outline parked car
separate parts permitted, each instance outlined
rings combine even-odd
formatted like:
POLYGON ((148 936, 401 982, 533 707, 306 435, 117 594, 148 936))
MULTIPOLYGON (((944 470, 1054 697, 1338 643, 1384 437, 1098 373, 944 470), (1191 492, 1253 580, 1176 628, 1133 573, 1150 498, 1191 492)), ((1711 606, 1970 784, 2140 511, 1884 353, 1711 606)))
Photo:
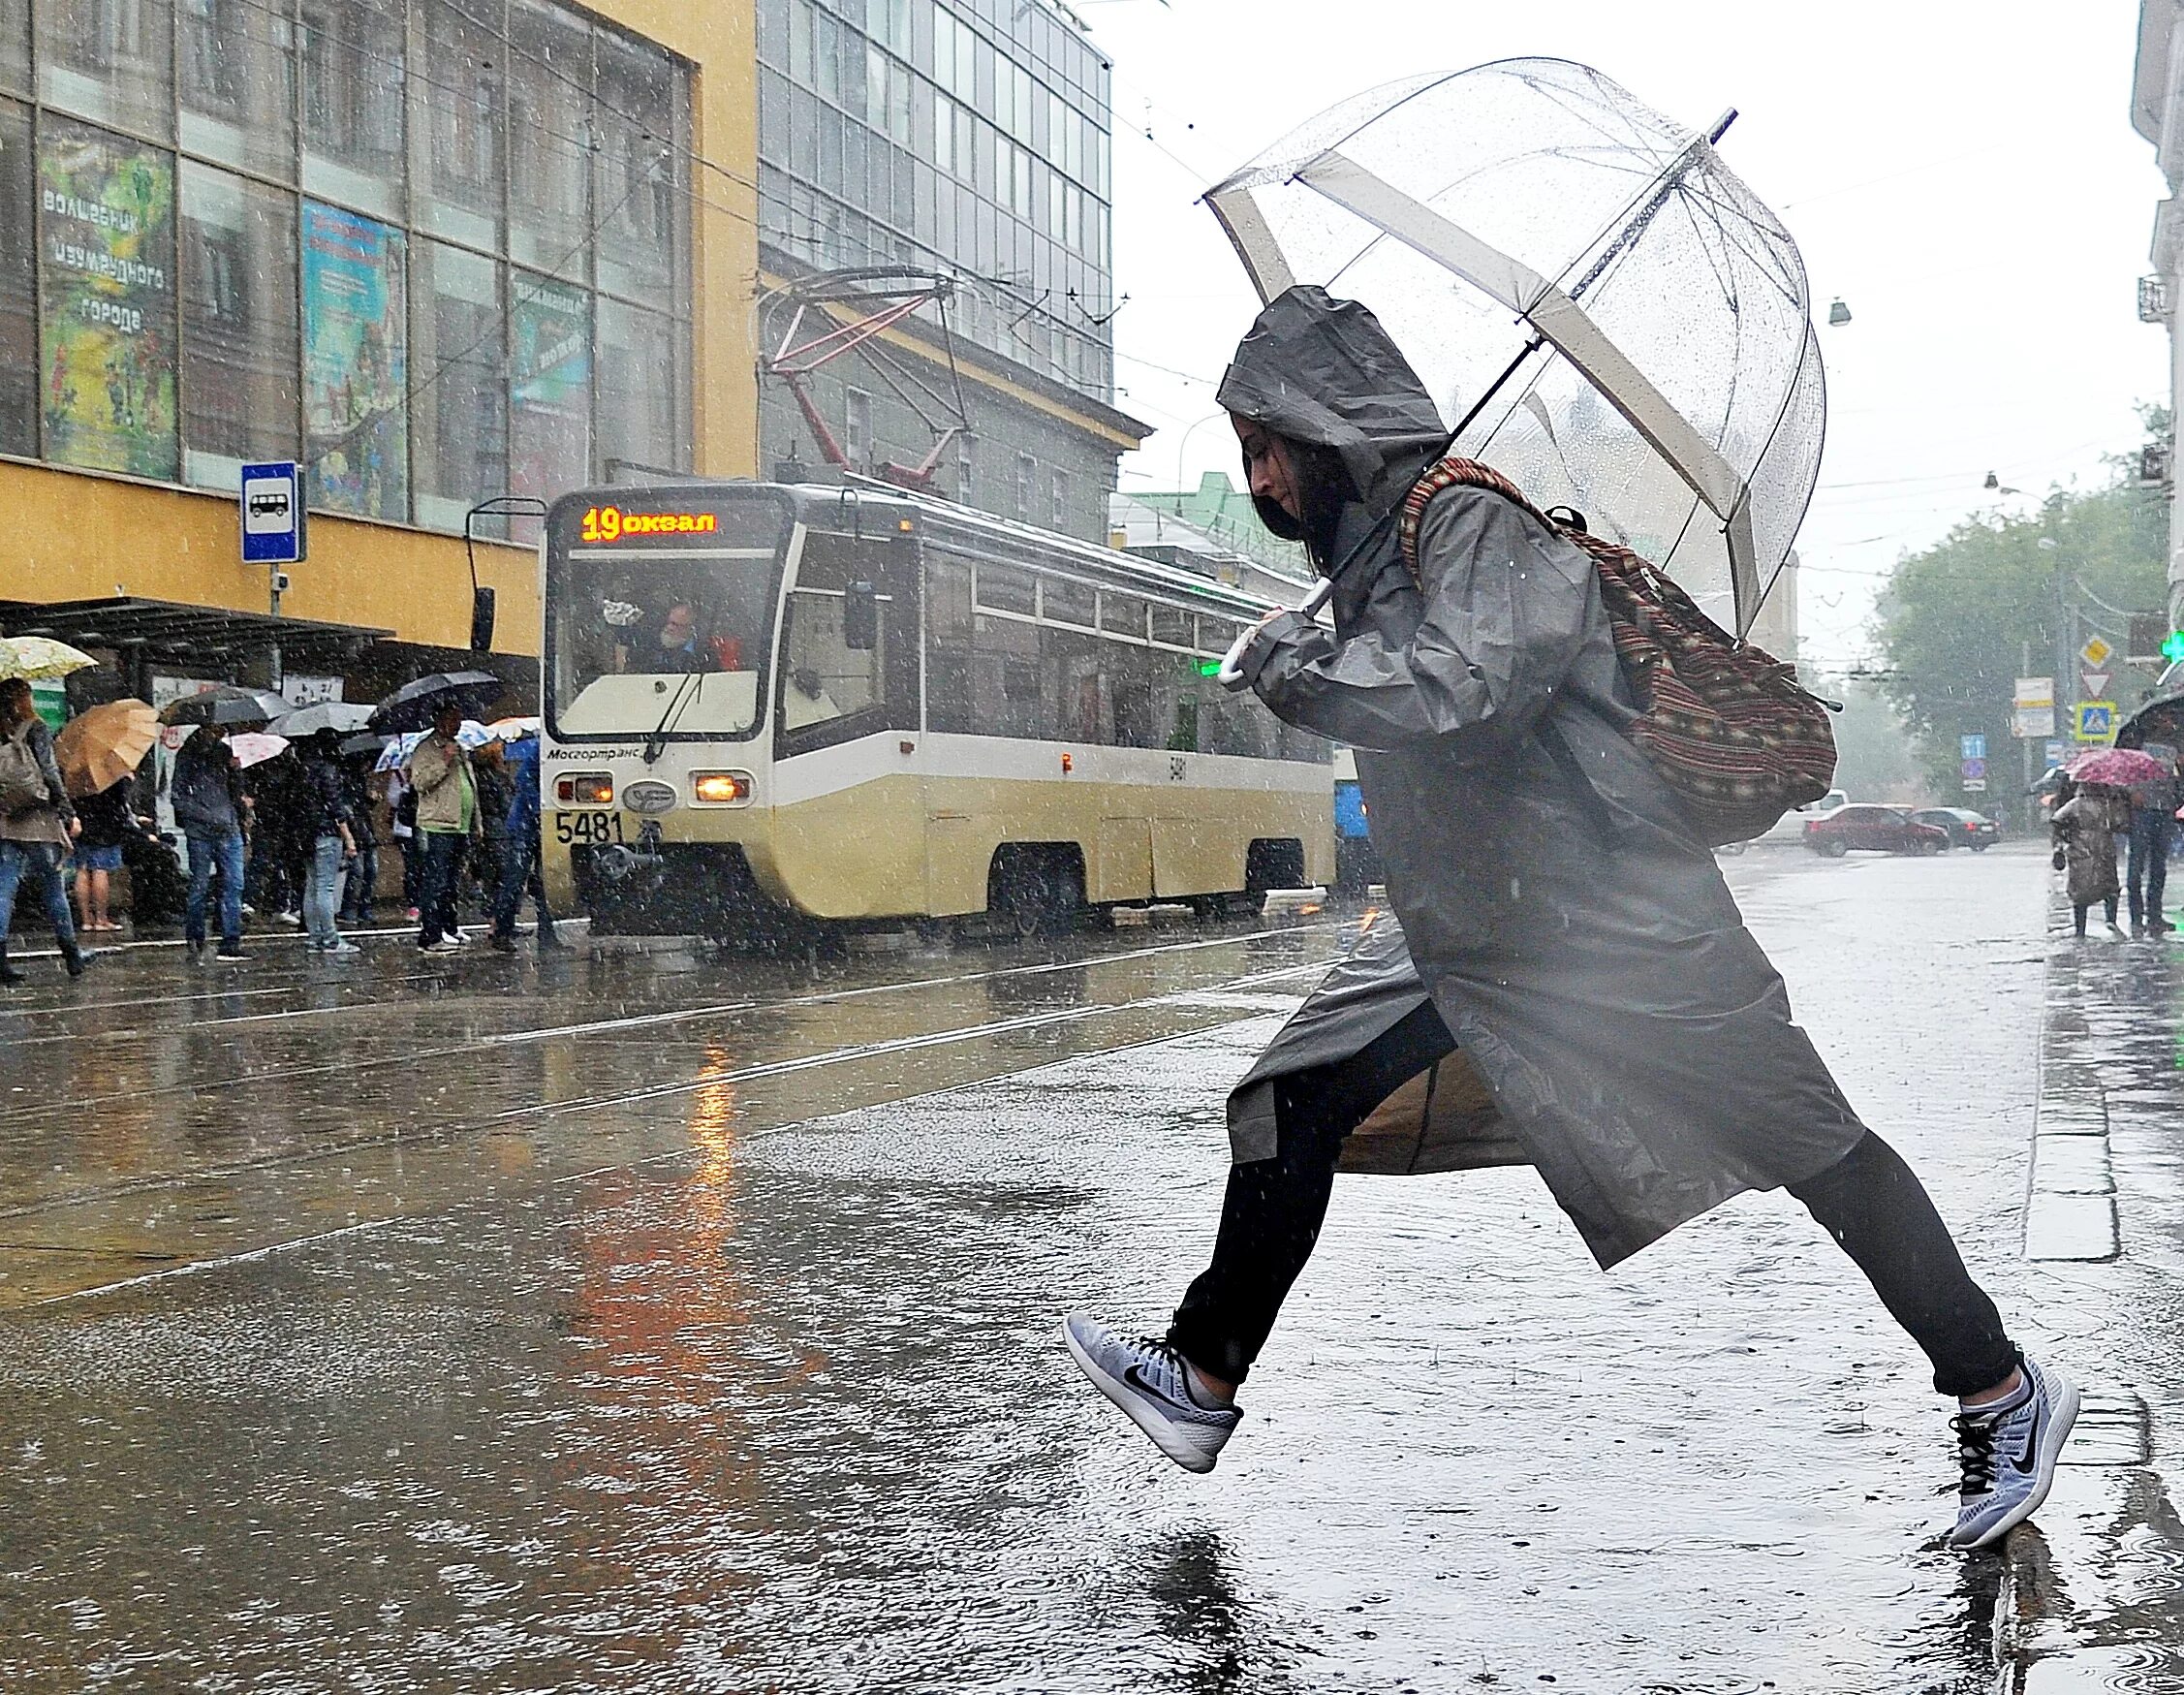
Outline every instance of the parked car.
POLYGON ((1945 852, 1950 837, 1946 830, 1914 821, 1908 807, 1860 803, 1840 806, 1804 822, 1804 842, 1810 850, 1825 857, 1841 857, 1852 849, 1927 855, 1945 852))
POLYGON ((1718 851, 1733 854, 1744 852, 1747 847, 1794 846, 1804 839, 1804 828, 1808 821, 1848 803, 1847 791, 1832 788, 1821 800, 1787 812, 1765 832, 1748 842, 1732 844, 1718 851))
POLYGON ((1936 807, 1916 810, 1910 815, 1915 822, 1942 829, 1947 833, 1949 847, 1965 846, 1976 852, 1983 852, 2001 837, 2001 828, 1996 822, 1974 810, 1950 807, 1936 807))

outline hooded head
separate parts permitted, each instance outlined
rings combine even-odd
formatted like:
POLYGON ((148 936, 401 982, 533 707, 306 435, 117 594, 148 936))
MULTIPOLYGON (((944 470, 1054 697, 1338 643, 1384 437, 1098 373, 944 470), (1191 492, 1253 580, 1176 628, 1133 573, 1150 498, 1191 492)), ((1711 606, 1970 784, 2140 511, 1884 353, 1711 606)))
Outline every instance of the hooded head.
MULTIPOLYGON (((1266 305, 1240 343, 1217 392, 1217 401, 1236 418, 1253 423, 1303 450, 1296 470, 1305 495, 1316 485, 1333 485, 1322 492, 1363 503, 1377 518, 1406 491, 1423 458, 1446 443, 1448 429, 1421 381, 1369 310, 1355 301, 1337 301, 1316 285, 1293 286, 1266 305)), ((1301 527, 1264 501, 1255 501, 1270 527, 1295 538, 1301 527)), ((1308 496, 1304 538, 1324 549, 1324 539, 1314 536, 1308 496)))

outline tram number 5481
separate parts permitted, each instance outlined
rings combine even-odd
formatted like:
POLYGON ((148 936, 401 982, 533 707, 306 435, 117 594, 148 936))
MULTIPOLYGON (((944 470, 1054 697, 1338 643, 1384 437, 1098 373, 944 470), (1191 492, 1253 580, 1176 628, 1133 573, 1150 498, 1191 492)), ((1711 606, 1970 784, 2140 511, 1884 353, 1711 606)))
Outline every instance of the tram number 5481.
POLYGON ((625 842, 623 817, 619 811, 576 813, 558 812, 554 814, 555 840, 562 844, 584 843, 604 845, 625 842))

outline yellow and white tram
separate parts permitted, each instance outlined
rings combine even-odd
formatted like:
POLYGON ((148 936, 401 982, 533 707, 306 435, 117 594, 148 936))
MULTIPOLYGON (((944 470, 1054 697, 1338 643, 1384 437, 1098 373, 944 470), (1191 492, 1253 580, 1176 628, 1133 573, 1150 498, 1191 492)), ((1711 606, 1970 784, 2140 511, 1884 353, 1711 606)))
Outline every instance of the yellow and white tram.
POLYGON ((554 898, 589 909, 604 928, 723 935, 802 921, 850 924, 989 914, 1023 931, 1065 924, 1080 909, 1179 899, 1217 909, 1332 876, 1330 749, 1214 680, 1218 658, 1267 603, 1183 571, 895 489, 723 483, 599 489, 567 495, 552 507, 542 550, 546 621, 542 771, 546 874, 554 898))

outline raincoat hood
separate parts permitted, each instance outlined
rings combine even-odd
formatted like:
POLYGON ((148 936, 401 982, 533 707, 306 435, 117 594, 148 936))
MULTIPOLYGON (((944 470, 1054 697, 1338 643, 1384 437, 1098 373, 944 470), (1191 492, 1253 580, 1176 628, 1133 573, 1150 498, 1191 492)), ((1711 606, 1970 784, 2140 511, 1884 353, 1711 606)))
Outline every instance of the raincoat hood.
POLYGON ((1289 288, 1265 306, 1240 343, 1217 392, 1217 404, 1286 438, 1328 449, 1338 456, 1349 475, 1354 494, 1378 516, 1407 490, 1426 456, 1443 448, 1449 432, 1426 388, 1371 312, 1358 302, 1335 300, 1315 284, 1289 288))

